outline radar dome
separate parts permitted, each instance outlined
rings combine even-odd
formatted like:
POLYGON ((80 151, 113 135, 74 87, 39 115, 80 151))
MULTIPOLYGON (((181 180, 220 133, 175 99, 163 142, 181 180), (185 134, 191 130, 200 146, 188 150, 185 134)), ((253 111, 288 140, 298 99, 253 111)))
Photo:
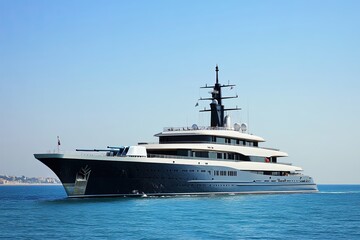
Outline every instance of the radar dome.
POLYGON ((242 132, 246 132, 247 130, 247 124, 246 123, 242 123, 240 127, 242 132))
POLYGON ((236 123, 234 125, 234 130, 236 131, 240 131, 241 127, 240 124, 236 123))
POLYGON ((197 124, 193 124, 192 127, 193 130, 198 130, 198 128, 197 124))

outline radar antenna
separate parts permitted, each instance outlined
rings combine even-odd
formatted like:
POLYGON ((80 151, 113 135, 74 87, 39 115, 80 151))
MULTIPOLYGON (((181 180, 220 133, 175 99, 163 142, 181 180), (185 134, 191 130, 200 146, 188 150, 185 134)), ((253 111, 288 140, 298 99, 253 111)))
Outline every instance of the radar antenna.
POLYGON ((210 109, 199 110, 201 111, 199 112, 206 112, 210 111, 211 113, 211 127, 224 127, 224 119, 225 121, 224 115, 224 111, 238 110, 242 110, 238 107, 234 108, 225 109, 223 104, 222 106, 222 99, 238 98, 238 95, 234 96, 232 96, 222 97, 221 90, 221 89, 225 87, 229 87, 233 88, 235 85, 230 84, 224 85, 219 84, 218 74, 219 70, 218 66, 217 64, 215 70, 216 72, 216 81, 214 86, 208 86, 207 84, 203 87, 200 88, 210 88, 214 89, 210 92, 212 94, 211 98, 201 98, 198 100, 211 100, 210 107, 210 109))

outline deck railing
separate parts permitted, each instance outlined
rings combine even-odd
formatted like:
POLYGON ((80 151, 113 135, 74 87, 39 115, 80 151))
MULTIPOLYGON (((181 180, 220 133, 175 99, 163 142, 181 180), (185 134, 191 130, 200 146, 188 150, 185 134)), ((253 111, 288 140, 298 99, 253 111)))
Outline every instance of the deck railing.
POLYGON ((234 131, 234 128, 223 127, 219 127, 203 126, 197 126, 195 127, 164 127, 163 130, 164 132, 175 131, 183 131, 200 130, 225 130, 234 131))

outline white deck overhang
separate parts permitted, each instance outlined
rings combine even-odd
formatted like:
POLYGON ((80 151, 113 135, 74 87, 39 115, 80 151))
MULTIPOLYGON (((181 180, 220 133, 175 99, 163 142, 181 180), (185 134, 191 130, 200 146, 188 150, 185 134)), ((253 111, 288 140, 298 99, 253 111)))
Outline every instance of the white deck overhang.
POLYGON ((230 138, 240 139, 245 140, 258 142, 262 142, 266 141, 263 138, 253 135, 240 132, 228 129, 230 130, 187 130, 183 129, 185 130, 180 130, 166 131, 153 135, 157 137, 170 136, 184 136, 203 135, 212 136, 230 138))
POLYGON ((288 155, 287 153, 271 149, 257 147, 237 146, 233 145, 211 144, 204 144, 198 143, 200 144, 147 144, 143 145, 149 150, 160 150, 183 149, 189 149, 195 151, 208 151, 229 152, 238 153, 247 156, 270 157, 287 157, 288 155))

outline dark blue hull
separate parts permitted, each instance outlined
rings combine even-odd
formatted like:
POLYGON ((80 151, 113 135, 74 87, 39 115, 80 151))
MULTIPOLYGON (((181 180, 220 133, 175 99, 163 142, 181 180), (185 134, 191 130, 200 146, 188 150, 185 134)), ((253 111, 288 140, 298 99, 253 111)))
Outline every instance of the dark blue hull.
POLYGON ((213 171, 234 171, 234 169, 225 167, 204 166, 173 164, 151 163, 124 161, 106 161, 90 160, 55 158, 37 158, 50 168, 60 179, 69 197, 115 196, 165 195, 196 194, 216 194, 239 193, 265 193, 288 192, 310 192, 317 191, 316 185, 312 182, 290 181, 286 181, 285 176, 278 180, 274 177, 254 174, 244 171, 237 170, 236 176, 215 176, 213 171))

